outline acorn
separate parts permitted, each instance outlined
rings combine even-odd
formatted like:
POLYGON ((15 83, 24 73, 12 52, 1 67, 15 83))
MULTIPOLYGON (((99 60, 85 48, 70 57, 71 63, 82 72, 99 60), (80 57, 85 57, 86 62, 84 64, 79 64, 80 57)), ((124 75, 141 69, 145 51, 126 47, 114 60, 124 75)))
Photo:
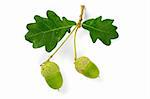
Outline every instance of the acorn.
POLYGON ((59 68, 57 64, 53 62, 49 61, 44 62, 41 66, 41 73, 45 79, 47 83, 50 87, 54 89, 58 89, 61 88, 61 87, 63 83, 63 79, 59 68))
POLYGON ((99 77, 99 69, 97 67, 88 57, 83 56, 81 57, 76 59, 75 62, 75 67, 78 72, 89 78, 95 78, 99 77))

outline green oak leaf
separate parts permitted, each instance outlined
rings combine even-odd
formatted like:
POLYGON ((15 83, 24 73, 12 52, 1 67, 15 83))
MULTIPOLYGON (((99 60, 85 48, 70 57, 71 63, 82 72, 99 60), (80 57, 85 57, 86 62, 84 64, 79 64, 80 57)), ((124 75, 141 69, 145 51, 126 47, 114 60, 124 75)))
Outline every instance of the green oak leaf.
POLYGON ((102 19, 101 15, 100 17, 93 19, 85 20, 87 21, 83 22, 82 26, 83 28, 88 30, 90 32, 90 36, 92 40, 93 43, 95 43, 97 39, 101 40, 105 45, 110 45, 111 43, 111 39, 113 39, 118 38, 119 34, 118 36, 117 30, 116 32, 117 27, 113 25, 112 24, 114 20, 108 19, 102 20, 102 19))
POLYGON ((27 25, 27 29, 29 30, 25 36, 25 39, 30 42, 33 43, 33 48, 39 48, 43 46, 45 46, 45 48, 47 52, 51 52, 56 46, 59 41, 63 38, 67 31, 68 32, 69 32, 71 27, 76 24, 74 21, 72 21, 68 20, 64 17, 63 16, 61 20, 60 18, 55 12, 48 10, 47 13, 47 17, 49 18, 44 18, 37 15, 34 18, 36 22, 35 23, 31 23, 27 25))

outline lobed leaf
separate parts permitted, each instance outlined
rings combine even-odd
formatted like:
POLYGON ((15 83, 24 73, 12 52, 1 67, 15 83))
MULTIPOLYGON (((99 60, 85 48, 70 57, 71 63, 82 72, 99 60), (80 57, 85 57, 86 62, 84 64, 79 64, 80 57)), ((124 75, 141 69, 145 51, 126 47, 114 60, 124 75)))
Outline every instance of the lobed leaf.
POLYGON ((102 19, 101 15, 100 17, 93 19, 85 20, 87 21, 83 22, 82 26, 83 28, 88 30, 90 32, 90 36, 92 40, 93 43, 95 43, 97 39, 101 40, 105 45, 110 45, 111 43, 111 39, 113 39, 118 38, 119 34, 118 36, 117 30, 116 32, 117 27, 113 25, 112 24, 114 20, 108 19, 102 20, 102 19))
POLYGON ((56 46, 59 41, 63 38, 67 31, 68 32, 69 32, 71 27, 76 24, 74 21, 67 20, 64 16, 61 21, 60 17, 54 12, 49 10, 47 12, 47 18, 39 17, 41 16, 36 15, 34 18, 36 22, 35 23, 31 23, 27 25, 27 29, 29 30, 25 36, 25 39, 30 42, 33 43, 33 48, 39 48, 43 46, 45 46, 45 48, 47 52, 51 52, 56 46))

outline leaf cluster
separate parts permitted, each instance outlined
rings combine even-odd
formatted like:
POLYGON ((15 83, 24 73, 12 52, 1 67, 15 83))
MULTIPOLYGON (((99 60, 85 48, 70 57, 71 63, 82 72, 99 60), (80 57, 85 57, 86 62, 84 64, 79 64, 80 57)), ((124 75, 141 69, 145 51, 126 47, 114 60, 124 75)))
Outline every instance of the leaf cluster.
MULTIPOLYGON (((33 48, 39 48, 43 46, 45 46, 45 50, 48 52, 51 52, 61 40, 65 35, 68 31, 69 34, 71 28, 75 25, 76 25, 76 22, 69 20, 68 19, 64 17, 60 18, 55 12, 48 10, 47 13, 47 18, 44 18, 38 15, 37 15, 34 17, 35 21, 35 23, 31 23, 27 25, 28 32, 27 33, 25 36, 25 39, 30 42, 33 43, 33 48)), ((113 25, 113 21, 115 20, 109 19, 102 20, 102 16, 99 17, 90 19, 89 19, 85 21, 82 23, 82 27, 87 30, 88 30, 93 43, 95 43, 97 40, 98 38, 103 44, 107 45, 109 45, 111 44, 111 40, 114 39, 118 38, 117 27, 113 25)))

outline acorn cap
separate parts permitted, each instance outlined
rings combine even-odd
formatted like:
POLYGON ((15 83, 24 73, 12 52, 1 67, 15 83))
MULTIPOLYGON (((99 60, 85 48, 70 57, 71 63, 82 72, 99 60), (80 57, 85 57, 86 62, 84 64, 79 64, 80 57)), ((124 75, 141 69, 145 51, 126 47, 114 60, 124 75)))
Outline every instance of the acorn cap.
POLYGON ((75 67, 77 71, 87 77, 92 78, 97 78, 99 75, 99 69, 97 67, 88 57, 83 56, 81 57, 76 59, 75 63, 75 67))
POLYGON ((53 62, 48 61, 44 62, 41 66, 41 73, 45 79, 47 83, 50 87, 54 89, 58 89, 62 86, 63 82, 63 80, 62 76, 60 72, 60 70, 57 64, 53 62))

